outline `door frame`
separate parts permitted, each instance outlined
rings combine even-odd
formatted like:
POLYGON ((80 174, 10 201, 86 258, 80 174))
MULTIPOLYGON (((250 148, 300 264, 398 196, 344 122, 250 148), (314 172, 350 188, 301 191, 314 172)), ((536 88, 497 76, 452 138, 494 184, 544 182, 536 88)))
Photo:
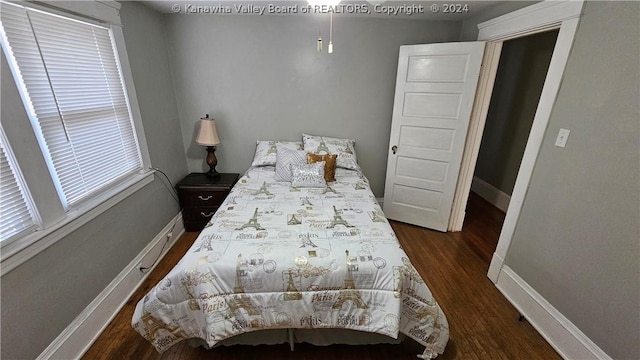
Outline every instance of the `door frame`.
POLYGON ((560 86, 583 8, 583 0, 547 0, 478 24, 478 41, 487 41, 488 62, 484 64, 481 76, 464 153, 462 166, 457 186, 449 227, 450 232, 461 230, 481 140, 502 45, 504 41, 555 29, 559 31, 547 74, 517 177, 500 236, 487 275, 493 282, 497 283, 520 216, 522 207, 542 142, 560 86))

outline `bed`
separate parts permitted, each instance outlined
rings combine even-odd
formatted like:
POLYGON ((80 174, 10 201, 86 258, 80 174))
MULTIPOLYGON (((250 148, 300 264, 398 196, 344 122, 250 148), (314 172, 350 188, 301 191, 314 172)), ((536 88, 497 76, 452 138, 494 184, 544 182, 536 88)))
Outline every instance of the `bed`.
POLYGON ((259 141, 252 165, 240 179, 216 213, 175 268, 137 304, 131 325, 160 352, 181 341, 189 339, 209 347, 225 344, 271 344, 287 342, 307 342, 318 345, 337 343, 363 344, 398 341, 404 335, 423 345, 426 349, 418 357, 433 358, 443 352, 448 339, 448 324, 445 316, 426 285, 402 249, 357 163, 352 140, 304 135, 302 142, 259 141), (317 154, 336 153, 334 157, 304 165, 310 158, 300 159, 308 153, 317 154), (323 186, 315 184, 320 167, 321 176, 326 180, 323 186))

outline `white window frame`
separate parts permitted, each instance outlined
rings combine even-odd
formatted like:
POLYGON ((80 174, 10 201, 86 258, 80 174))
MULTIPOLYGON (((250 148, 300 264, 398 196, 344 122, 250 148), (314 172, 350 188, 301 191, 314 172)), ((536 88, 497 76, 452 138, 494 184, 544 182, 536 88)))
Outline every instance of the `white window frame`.
POLYGON ((25 228, 3 240, 3 241, 10 242, 15 239, 22 237, 36 230, 40 227, 42 222, 36 208, 30 193, 29 189, 25 187, 25 182, 19 165, 16 160, 10 143, 4 132, 4 130, 0 123, 0 142, 4 150, 4 154, 10 166, 13 177, 19 188, 26 207, 29 211, 32 221, 31 225, 25 228))
MULTIPOLYGON (((40 152, 40 148, 35 135, 25 137, 25 131, 33 131, 28 117, 19 121, 3 120, 3 127, 10 141, 13 136, 20 136, 21 141, 12 141, 13 153, 24 172, 25 187, 29 189, 38 214, 41 218, 41 223, 37 230, 25 236, 2 242, 0 254, 1 260, 1 271, 3 275, 31 258, 153 181, 153 173, 139 106, 125 44, 119 13, 120 4, 111 0, 94 1, 64 2, 47 1, 36 4, 25 1, 14 1, 21 5, 81 20, 99 23, 104 26, 109 26, 112 32, 116 55, 120 62, 123 81, 128 100, 142 160, 142 171, 118 183, 91 197, 69 211, 65 211, 59 197, 43 156, 40 152)), ((7 62, 14 61, 6 57, 7 62)))

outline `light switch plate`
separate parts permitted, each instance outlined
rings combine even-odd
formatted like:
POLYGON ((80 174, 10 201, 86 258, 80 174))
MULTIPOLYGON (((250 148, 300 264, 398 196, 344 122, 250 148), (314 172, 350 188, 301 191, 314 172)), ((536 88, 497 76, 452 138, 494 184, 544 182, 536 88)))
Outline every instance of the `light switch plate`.
POLYGON ((567 145, 566 144, 567 140, 570 133, 570 130, 561 128, 559 131, 555 144, 555 146, 556 146, 563 148, 567 145))

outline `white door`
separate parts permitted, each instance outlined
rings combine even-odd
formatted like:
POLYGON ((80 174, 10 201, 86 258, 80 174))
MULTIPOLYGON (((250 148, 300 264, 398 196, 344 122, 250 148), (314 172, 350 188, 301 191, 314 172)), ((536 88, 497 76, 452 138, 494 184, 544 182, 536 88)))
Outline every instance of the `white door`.
POLYGON ((477 85, 485 46, 485 42, 467 42, 401 46, 400 50, 385 184, 384 211, 387 218, 446 232, 449 219, 477 85))

